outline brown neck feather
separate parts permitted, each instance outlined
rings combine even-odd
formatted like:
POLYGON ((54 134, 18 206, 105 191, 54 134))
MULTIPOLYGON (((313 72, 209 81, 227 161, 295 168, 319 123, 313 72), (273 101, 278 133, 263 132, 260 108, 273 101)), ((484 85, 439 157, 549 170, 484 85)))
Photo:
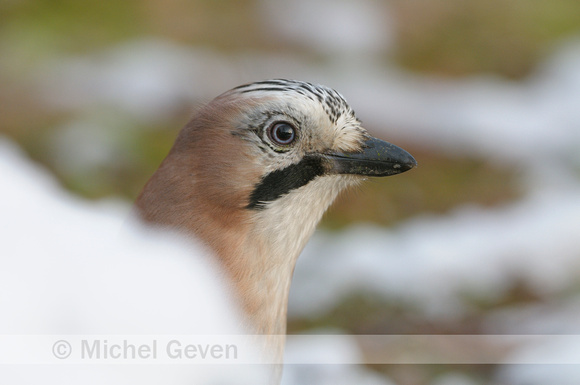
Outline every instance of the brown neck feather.
POLYGON ((251 190, 260 177, 257 167, 253 167, 247 151, 240 151, 240 146, 247 145, 244 141, 234 137, 227 128, 229 121, 213 127, 209 136, 203 122, 212 110, 202 112, 181 131, 172 150, 146 185, 136 201, 137 210, 145 221, 159 225, 174 228, 205 243, 215 254, 227 277, 231 280, 232 290, 247 318, 247 322, 251 332, 262 334, 285 334, 288 287, 278 289, 278 285, 289 286, 290 277, 280 280, 280 266, 275 265, 284 261, 270 259, 269 241, 260 238, 253 223, 252 212, 246 208, 251 190), (272 298, 273 293, 285 293, 285 298, 272 298), (220 158, 222 154, 228 154, 226 159, 220 158))

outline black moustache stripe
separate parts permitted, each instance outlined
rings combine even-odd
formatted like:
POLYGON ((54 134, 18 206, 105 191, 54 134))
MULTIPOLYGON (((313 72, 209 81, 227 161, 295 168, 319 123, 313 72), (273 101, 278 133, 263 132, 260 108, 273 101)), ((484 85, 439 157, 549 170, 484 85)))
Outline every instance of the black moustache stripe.
POLYGON ((317 156, 305 156, 299 163, 291 165, 283 169, 274 171, 266 175, 262 179, 255 187, 250 196, 250 201, 246 208, 257 210, 261 210, 266 208, 267 203, 272 202, 294 190, 307 184, 315 178, 324 174, 325 170, 322 157, 317 156))

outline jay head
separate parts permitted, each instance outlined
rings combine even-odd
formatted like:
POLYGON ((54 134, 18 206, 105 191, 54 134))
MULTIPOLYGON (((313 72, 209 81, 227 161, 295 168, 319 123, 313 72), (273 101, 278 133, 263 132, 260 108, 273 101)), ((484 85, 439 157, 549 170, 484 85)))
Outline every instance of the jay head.
POLYGON ((417 166, 411 154, 394 145, 370 136, 343 97, 331 88, 299 81, 283 80, 268 80, 240 86, 224 93, 199 110, 189 123, 182 129, 171 151, 140 194, 136 204, 141 217, 146 221, 177 229, 203 242, 214 254, 223 268, 252 332, 258 334, 285 334, 287 302, 291 278, 297 258, 311 235, 324 212, 342 190, 370 176, 387 176, 401 173, 417 166))

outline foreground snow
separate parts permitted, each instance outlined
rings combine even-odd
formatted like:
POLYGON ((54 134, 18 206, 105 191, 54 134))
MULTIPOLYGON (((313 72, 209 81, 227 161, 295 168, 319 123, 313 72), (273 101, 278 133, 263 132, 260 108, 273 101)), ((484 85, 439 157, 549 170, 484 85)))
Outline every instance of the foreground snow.
MULTIPOLYGON (((3 139, 0 143, 0 173, 3 187, 0 193, 0 231, 2 238, 0 245, 0 335, 13 336, 56 335, 108 335, 215 334, 242 333, 237 315, 227 296, 216 268, 201 248, 171 234, 140 228, 123 230, 128 213, 124 207, 113 204, 93 204, 78 199, 61 190, 47 173, 27 162, 14 146, 3 139)), ((256 383, 250 371, 241 377, 242 365, 228 370, 217 370, 198 365, 108 365, 96 363, 64 365, 56 360, 48 365, 3 365, 0 375, 0 382, 8 384, 53 383, 140 383, 144 384, 165 383, 180 384, 203 383, 256 383)), ((11 361, 4 345, 0 359, 11 361)), ((22 346, 13 346, 15 355, 22 346)), ((42 352, 44 346, 32 346, 42 352)))

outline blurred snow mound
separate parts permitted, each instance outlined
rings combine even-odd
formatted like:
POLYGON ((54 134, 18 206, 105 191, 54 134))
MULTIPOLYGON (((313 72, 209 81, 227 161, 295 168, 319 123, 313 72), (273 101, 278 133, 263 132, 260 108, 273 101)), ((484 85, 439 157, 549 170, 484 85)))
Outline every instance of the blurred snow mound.
POLYGON ((385 6, 374 1, 364 0, 365 1, 320 0, 276 1, 268 0, 259 3, 264 12, 264 20, 268 26, 269 32, 280 35, 284 39, 307 46, 317 53, 322 53, 343 55, 341 59, 367 54, 379 54, 392 44, 393 34, 393 20, 389 16, 385 6))
MULTIPOLYGON (((2 238, 0 245, 0 334, 81 334, 214 334, 243 333, 218 271, 207 258, 205 250, 172 234, 141 228, 122 230, 127 210, 119 205, 90 203, 73 197, 63 191, 45 172, 30 164, 16 148, 5 140, 0 140, 0 177, 3 186, 0 192, 0 231, 2 238)), ((83 365, 3 366, 0 376, 1 383, 117 383, 138 382, 144 384, 164 383, 181 384, 244 383, 237 370, 208 369, 197 365, 97 365, 83 365)), ((253 383, 251 376, 247 383, 253 383)))
POLYGON ((106 51, 85 56, 67 57, 46 64, 43 72, 39 76, 39 93, 43 96, 46 103, 54 108, 69 110, 85 110, 90 107, 101 109, 105 106, 111 106, 124 111, 140 122, 162 121, 169 118, 180 108, 200 98, 212 98, 216 96, 215 92, 224 92, 228 87, 228 62, 227 58, 212 51, 188 49, 168 41, 157 39, 145 39, 120 45, 106 51), (59 90, 58 99, 54 97, 54 90, 59 90))
POLYGON ((4 180, 0 205, 0 230, 2 234, 0 280, 2 287, 2 305, 17 310, 8 317, 0 317, 0 326, 4 332, 15 333, 160 333, 219 332, 225 330, 235 330, 235 316, 215 266, 206 257, 206 251, 171 234, 143 228, 126 229, 124 225, 127 210, 111 205, 88 203, 65 193, 42 171, 22 159, 22 154, 3 140, 0 144, 0 174, 4 180))

